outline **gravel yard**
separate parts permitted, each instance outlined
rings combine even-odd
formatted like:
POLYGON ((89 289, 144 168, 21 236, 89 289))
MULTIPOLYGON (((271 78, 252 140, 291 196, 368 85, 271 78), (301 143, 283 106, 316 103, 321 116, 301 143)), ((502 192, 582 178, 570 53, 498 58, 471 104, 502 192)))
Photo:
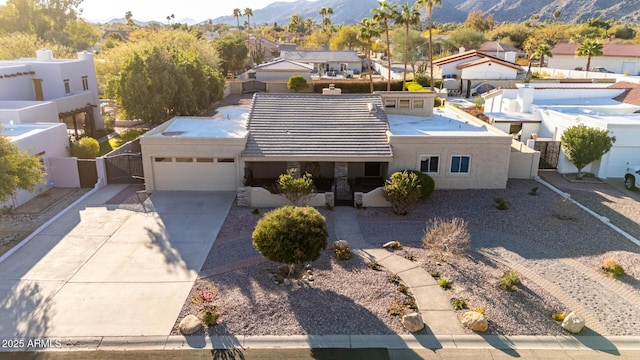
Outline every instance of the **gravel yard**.
MULTIPOLYGON (((640 249, 596 219, 582 211, 558 202, 559 196, 533 181, 513 179, 505 190, 437 191, 423 204, 411 210, 408 216, 396 217, 388 207, 363 209, 358 212, 361 234, 374 249, 388 241, 398 240, 405 246, 400 255, 408 252, 429 272, 435 270, 453 282, 446 296, 465 300, 469 307, 483 306, 490 321, 489 333, 511 335, 560 335, 565 333, 550 316, 553 312, 579 310, 592 326, 582 333, 609 335, 640 335, 640 302, 633 301, 640 297, 640 249), (472 238, 472 248, 468 255, 447 263, 437 263, 422 246, 421 239, 428 221, 435 217, 455 217, 466 219, 472 238), (598 268, 606 257, 615 257, 624 267, 627 275, 619 280, 607 278, 598 268), (523 283, 511 292, 500 289, 496 283, 503 272, 512 269, 521 274, 523 283), (499 210, 493 206, 495 197, 502 197, 511 204, 508 210, 499 210), (571 220, 562 220, 551 215, 554 211, 575 217, 571 220), (536 196, 527 195, 533 186, 539 186, 536 196)), ((403 303, 404 297, 388 279, 389 273, 370 270, 363 261, 355 257, 345 262, 337 260, 328 249, 312 266, 315 281, 289 286, 273 284, 269 276, 279 265, 265 261, 251 246, 251 233, 259 216, 251 213, 251 209, 233 207, 211 251, 194 289, 211 283, 220 288, 220 295, 216 303, 221 313, 220 324, 210 329, 211 334, 259 335, 320 334, 406 334, 398 318, 386 313, 395 300, 403 303)), ((173 330, 177 335, 177 325, 184 315, 197 311, 190 297, 186 302, 173 330)), ((334 240, 332 211, 321 209, 329 224, 330 242, 334 240)), ((625 206, 639 206, 637 202, 625 206)))

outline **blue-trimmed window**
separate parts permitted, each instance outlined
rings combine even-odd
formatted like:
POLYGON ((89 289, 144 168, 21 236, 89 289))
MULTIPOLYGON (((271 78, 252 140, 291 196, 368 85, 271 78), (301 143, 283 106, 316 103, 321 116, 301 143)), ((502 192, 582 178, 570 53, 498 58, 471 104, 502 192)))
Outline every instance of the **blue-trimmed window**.
POLYGON ((451 173, 469 173, 470 165, 470 156, 452 156, 451 165, 451 173))

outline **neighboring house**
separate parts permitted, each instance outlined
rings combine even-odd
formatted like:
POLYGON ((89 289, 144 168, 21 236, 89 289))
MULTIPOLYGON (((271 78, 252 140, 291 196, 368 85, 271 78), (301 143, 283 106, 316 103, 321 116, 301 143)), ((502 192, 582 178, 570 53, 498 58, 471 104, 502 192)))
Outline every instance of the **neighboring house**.
MULTIPOLYGON (((512 137, 454 108, 440 108, 433 110, 434 93, 384 92, 369 94, 342 94, 337 89, 326 92, 330 95, 261 93, 255 94, 250 109, 222 108, 216 119, 176 117, 141 136, 146 191, 163 190, 216 190, 233 191, 240 188, 239 197, 245 205, 271 204, 258 201, 256 197, 269 195, 262 187, 272 185, 277 177, 289 168, 297 168, 312 174, 319 192, 333 196, 327 203, 344 201, 372 206, 386 204, 379 189, 391 173, 405 169, 421 170, 432 176, 438 189, 505 188, 508 176, 529 178, 534 175, 527 169, 510 173, 511 161, 515 158, 512 137), (375 201, 368 198, 369 190, 378 195, 375 201)), ((530 151, 525 156, 535 157, 537 153, 530 151)))
MULTIPOLYGON (((467 98, 471 95, 472 89, 484 82, 491 84, 490 80, 512 80, 520 78, 525 75, 525 70, 518 64, 475 50, 470 50, 436 60, 433 63, 436 71, 444 81, 446 89, 462 94, 466 93, 467 98)), ((492 88, 498 87, 495 85, 492 88)), ((496 81, 495 84, 500 82, 496 81)))
POLYGON ((511 45, 494 41, 485 41, 477 50, 485 54, 494 56, 498 58, 507 60, 514 63, 518 56, 524 56, 525 54, 519 49, 511 45))
MULTIPOLYGON (((608 44, 603 44, 602 55, 592 57, 590 67, 595 68, 599 67, 604 68, 615 73, 635 76, 640 74, 640 45, 634 44, 608 44)), ((580 44, 564 43, 560 43, 551 49, 552 57, 548 59, 548 68, 568 69, 570 70, 580 68, 584 69, 587 61, 587 57, 577 57, 576 52, 580 44)))
POLYGON ((0 122, 4 123, 25 124, 43 122, 63 122, 67 124, 67 128, 78 134, 85 130, 90 134, 94 134, 95 130, 103 128, 103 121, 99 106, 98 88, 95 71, 93 54, 86 52, 78 53, 78 59, 55 59, 51 50, 38 50, 36 59, 24 59, 0 61, 0 122))
MULTIPOLYGON (((40 158, 45 165, 46 179, 45 183, 39 185, 31 192, 17 190, 12 198, 0 204, 0 208, 7 206, 15 208, 23 204, 53 186, 62 187, 79 187, 76 174, 75 178, 76 182, 68 180, 67 175, 75 170, 77 175, 77 168, 67 167, 68 163, 62 159, 68 157, 68 149, 69 145, 66 126, 60 123, 36 124, 21 124, 3 123, 0 135, 5 136, 20 149, 40 158)), ((75 163, 75 158, 71 163, 75 163)))
POLYGON ((567 128, 580 124, 600 129, 608 130, 610 135, 615 137, 613 148, 599 160, 586 167, 584 171, 592 173, 600 178, 623 177, 627 163, 636 163, 640 156, 640 88, 640 83, 619 82, 613 85, 607 84, 532 84, 519 85, 517 89, 507 89, 497 90, 485 95, 485 114, 493 120, 493 125, 520 138, 522 142, 542 151, 553 149, 549 154, 541 154, 541 167, 557 168, 560 173, 578 172, 560 150, 560 139, 567 128))
POLYGON ((329 76, 344 75, 348 73, 355 74, 359 74, 362 69, 363 62, 358 56, 357 51, 299 51, 281 51, 281 58, 288 60, 308 64, 313 66, 313 73, 322 76, 329 76))
POLYGON ((279 44, 276 42, 271 40, 264 37, 259 37, 251 36, 247 41, 247 45, 249 49, 249 53, 260 52, 263 56, 262 62, 270 62, 279 57, 280 53, 279 44))
POLYGON ((248 79, 255 79, 260 81, 277 80, 287 80, 294 75, 299 75, 310 81, 311 79, 311 73, 313 69, 313 65, 306 64, 284 59, 277 59, 273 61, 256 66, 251 70, 238 77, 241 79, 247 78, 248 79))

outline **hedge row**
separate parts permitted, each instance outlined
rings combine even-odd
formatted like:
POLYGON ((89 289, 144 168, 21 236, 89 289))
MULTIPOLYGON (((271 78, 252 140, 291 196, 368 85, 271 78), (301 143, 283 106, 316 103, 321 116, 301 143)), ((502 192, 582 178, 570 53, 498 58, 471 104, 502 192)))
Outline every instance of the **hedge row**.
MULTIPOLYGON (((330 84, 334 84, 336 88, 342 89, 342 93, 370 93, 370 85, 369 81, 363 80, 319 80, 317 81, 312 81, 313 91, 316 93, 322 93, 322 88, 328 88, 330 84)), ((375 81, 374 84, 374 91, 386 91, 387 87, 387 82, 375 81)), ((402 91, 402 80, 397 80, 395 81, 391 81, 391 91, 402 91)))

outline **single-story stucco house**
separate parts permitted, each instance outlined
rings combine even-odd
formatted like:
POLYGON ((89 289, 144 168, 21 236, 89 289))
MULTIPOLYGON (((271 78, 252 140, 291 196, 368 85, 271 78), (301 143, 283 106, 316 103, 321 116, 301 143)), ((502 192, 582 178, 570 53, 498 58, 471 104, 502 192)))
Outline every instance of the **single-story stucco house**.
POLYGON ((239 76, 240 79, 254 79, 260 81, 281 80, 285 81, 295 74, 303 77, 310 82, 311 78, 311 74, 314 66, 307 64, 280 58, 270 62, 261 64, 254 67, 254 68, 239 76))
POLYGON ((499 189, 505 187, 508 177, 531 178, 537 168, 536 152, 530 150, 522 154, 514 150, 512 137, 452 107, 433 109, 434 94, 426 92, 382 92, 371 94, 340 94, 339 88, 325 94, 255 93, 250 109, 222 108, 214 118, 177 117, 144 134, 141 139, 146 191, 167 190, 209 190, 239 191, 246 206, 266 205, 257 199, 267 196, 263 187, 270 185, 290 167, 312 174, 319 193, 331 193, 331 200, 318 200, 320 204, 344 201, 371 206, 382 203, 380 194, 368 199, 366 193, 379 188, 391 173, 405 169, 420 170, 432 176, 438 189, 499 189), (517 166, 511 167, 511 161, 517 161, 517 166))
POLYGON ((295 50, 293 51, 281 51, 280 58, 311 65, 313 69, 312 73, 322 76, 346 76, 346 74, 359 74, 362 69, 363 61, 358 56, 357 51, 307 51, 295 50))
MULTIPOLYGON (((601 67, 606 69, 615 73, 629 75, 633 76, 640 75, 640 45, 636 44, 622 44, 604 43, 602 49, 602 55, 595 56, 591 57, 590 68, 601 67)), ((585 68, 588 58, 575 56, 579 44, 567 43, 559 43, 550 50, 553 56, 548 59, 548 68, 555 68, 572 70, 576 68, 580 68, 584 70, 590 70, 585 68)))

